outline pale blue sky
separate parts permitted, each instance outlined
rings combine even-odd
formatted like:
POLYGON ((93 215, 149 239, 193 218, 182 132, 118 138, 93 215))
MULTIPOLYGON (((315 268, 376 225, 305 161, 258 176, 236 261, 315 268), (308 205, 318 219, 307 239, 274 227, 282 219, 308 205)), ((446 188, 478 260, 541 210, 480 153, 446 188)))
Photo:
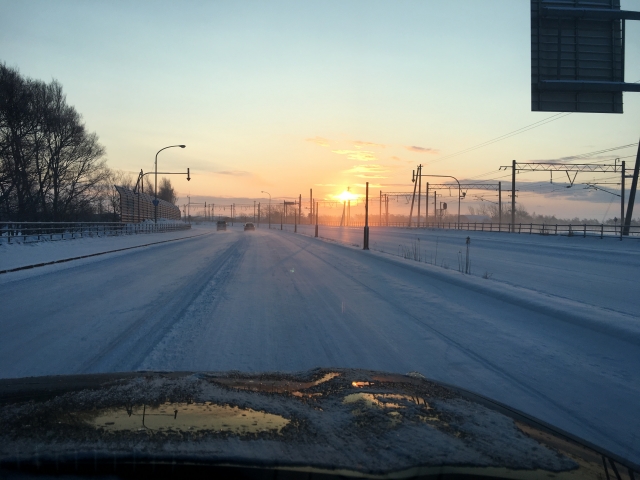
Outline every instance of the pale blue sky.
MULTIPOLYGON (((364 181, 363 174, 384 190, 399 189, 389 184, 408 183, 414 164, 429 162, 552 115, 530 111, 529 0, 253 2, 247 1, 190 2, 46 1, 0 1, 0 61, 19 68, 23 74, 44 80, 57 79, 63 84, 69 100, 83 115, 89 129, 97 132, 107 149, 110 166, 129 171, 152 169, 154 152, 166 145, 185 142, 187 150, 176 149, 161 153, 160 168, 192 168, 193 182, 174 179, 179 191, 200 195, 258 197, 260 190, 269 190, 274 196, 304 194, 311 187, 325 197, 364 181), (406 146, 419 146, 437 153, 417 153, 406 146), (367 160, 348 151, 371 152, 367 160), (383 147, 354 142, 372 142, 383 147)), ((493 170, 515 158, 520 160, 556 158, 636 142, 640 134, 640 94, 626 93, 624 115, 576 114, 483 149, 430 165, 429 172, 469 177, 493 170)), ((628 22, 626 81, 640 80, 640 22, 628 22)), ((640 0, 625 0, 622 8, 640 10, 640 0)), ((632 149, 619 152, 621 156, 635 153, 632 149)))

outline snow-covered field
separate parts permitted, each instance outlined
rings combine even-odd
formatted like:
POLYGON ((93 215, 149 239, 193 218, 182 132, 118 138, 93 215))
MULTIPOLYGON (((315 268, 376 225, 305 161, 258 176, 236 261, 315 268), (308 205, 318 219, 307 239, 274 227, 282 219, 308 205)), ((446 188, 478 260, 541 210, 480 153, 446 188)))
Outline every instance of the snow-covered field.
MULTIPOLYGON (((404 373, 412 371, 487 395, 594 442, 636 462, 640 461, 640 415, 636 414, 640 392, 640 332, 636 277, 640 264, 640 242, 445 231, 371 229, 371 252, 361 251, 362 230, 321 227, 320 235, 337 241, 310 238, 310 226, 299 228, 305 235, 262 229, 247 233, 237 226, 223 232, 197 225, 191 231, 143 236, 143 244, 170 239, 172 234, 193 237, 60 264, 0 275, 0 377, 147 369, 196 370, 290 371, 333 366, 373 369, 404 373), (410 247, 418 237, 427 263, 397 257, 401 246, 410 247), (470 235, 472 275, 458 273, 458 255, 470 235), (438 243, 438 260, 432 260, 438 243)), ((71 256, 100 239, 36 246, 12 246, 13 250, 0 249, 0 269, 29 260, 29 252, 43 252, 33 264, 61 255, 71 256)), ((113 250, 137 237, 115 237, 101 248, 113 250)))

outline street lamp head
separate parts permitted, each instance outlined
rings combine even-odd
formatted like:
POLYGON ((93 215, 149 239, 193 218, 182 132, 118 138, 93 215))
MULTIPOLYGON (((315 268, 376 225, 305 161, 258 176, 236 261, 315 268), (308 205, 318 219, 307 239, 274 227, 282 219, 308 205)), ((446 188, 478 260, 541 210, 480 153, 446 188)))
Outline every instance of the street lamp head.
POLYGON ((185 145, 179 145, 180 148, 184 148, 187 146, 185 145))

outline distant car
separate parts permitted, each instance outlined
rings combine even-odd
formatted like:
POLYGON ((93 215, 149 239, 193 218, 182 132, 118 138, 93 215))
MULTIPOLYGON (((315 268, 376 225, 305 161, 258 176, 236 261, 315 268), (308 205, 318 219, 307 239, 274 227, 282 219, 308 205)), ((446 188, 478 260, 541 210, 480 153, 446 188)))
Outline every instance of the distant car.
POLYGON ((246 223, 244 226, 244 231, 253 230, 255 230, 255 225, 252 223, 246 223))
POLYGON ((226 227, 227 225, 226 221, 218 221, 217 224, 217 231, 224 230, 222 231, 226 231, 226 227))

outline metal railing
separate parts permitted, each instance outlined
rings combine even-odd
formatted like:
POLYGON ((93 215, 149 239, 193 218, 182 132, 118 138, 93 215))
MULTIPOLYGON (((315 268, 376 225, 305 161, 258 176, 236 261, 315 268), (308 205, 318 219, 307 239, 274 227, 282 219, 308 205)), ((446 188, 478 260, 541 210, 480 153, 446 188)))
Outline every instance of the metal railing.
MULTIPOLYGON (((610 237, 620 237, 622 233, 623 225, 597 224, 552 224, 518 223, 514 224, 508 223, 494 223, 470 222, 457 224, 456 222, 436 222, 432 223, 411 226, 414 228, 432 228, 473 231, 500 232, 523 234, 552 235, 569 236, 578 236, 585 237, 590 236, 604 238, 605 236, 610 237)), ((636 225, 631 225, 628 237, 640 238, 640 226, 636 225)))
POLYGON ((28 243, 46 240, 52 241, 88 237, 97 237, 136 234, 157 233, 191 229, 191 225, 182 223, 168 223, 164 222, 156 224, 150 223, 143 223, 131 224, 116 222, 0 222, 0 244, 17 242, 28 243))
MULTIPOLYGON (((410 226, 408 222, 382 222, 381 226, 379 222, 369 221, 369 227, 389 227, 419 229, 437 229, 494 232, 525 234, 592 237, 620 237, 624 227, 619 224, 553 224, 519 223, 514 224, 506 223, 464 222, 458 223, 454 221, 450 222, 438 222, 421 223, 413 222, 410 226)), ((623 235, 624 238, 640 238, 640 225, 630 225, 629 236, 623 235)), ((340 221, 324 221, 319 223, 320 226, 340 227, 340 221)), ((348 226, 342 225, 347 228, 359 228, 364 227, 364 222, 358 221, 351 221, 348 226)))

